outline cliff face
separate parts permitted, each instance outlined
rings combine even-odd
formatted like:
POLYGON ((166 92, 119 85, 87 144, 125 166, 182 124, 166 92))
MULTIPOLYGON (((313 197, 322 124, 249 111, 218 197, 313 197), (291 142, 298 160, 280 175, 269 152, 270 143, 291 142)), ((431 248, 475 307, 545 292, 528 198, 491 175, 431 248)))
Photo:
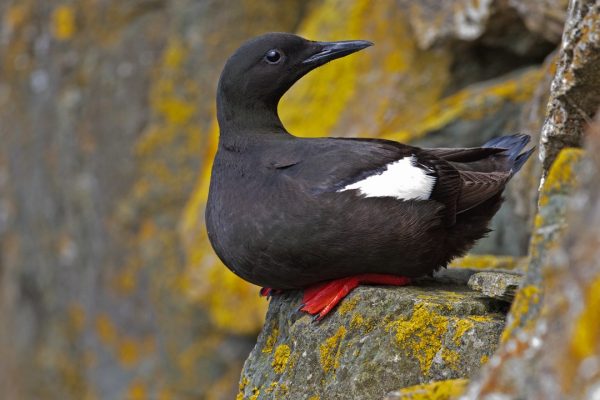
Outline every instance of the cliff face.
MULTIPOLYGON (((267 303, 255 296, 257 289, 233 276, 217 261, 205 237, 203 215, 211 160, 219 134, 214 118, 214 89, 225 58, 246 38, 267 31, 294 31, 316 40, 371 39, 377 46, 311 73, 284 98, 280 108, 285 125, 296 134, 381 137, 424 145, 475 145, 505 132, 543 133, 544 165, 574 165, 579 153, 575 149, 560 153, 564 145, 580 146, 581 132, 597 108, 596 73, 598 18, 591 1, 572 2, 561 51, 557 51, 566 17, 566 0, 411 1, 201 1, 64 1, 6 0, 0 4, 0 303, 0 382, 6 398, 232 398, 236 392, 240 369, 263 323, 267 303), (551 105, 543 122, 549 95, 551 105)), ((295 297, 276 299, 268 316, 280 329, 270 354, 259 347, 254 373, 241 380, 245 397, 269 398, 288 387, 294 387, 291 364, 302 347, 325 383, 315 382, 315 395, 347 378, 351 359, 375 355, 374 343, 360 343, 360 336, 371 334, 388 350, 377 372, 394 372, 392 351, 399 353, 409 374, 388 377, 386 391, 434 379, 470 376, 491 352, 500 329, 501 313, 461 283, 430 293, 432 283, 410 289, 418 301, 394 290, 362 289, 353 294, 354 310, 315 327, 291 315, 295 297), (398 331, 412 337, 421 322, 435 341, 436 353, 399 343, 398 331), (312 329, 320 335, 318 343, 301 342, 297 348, 285 337, 312 329), (376 310, 362 310, 372 297, 394 309, 377 321, 376 310), (470 331, 483 334, 486 343, 468 363, 463 352, 475 346, 470 331), (339 350, 321 352, 321 345, 339 336, 339 350), (352 320, 354 313, 373 322, 372 331, 352 320), (349 361, 336 367, 336 357, 349 361), (476 319, 491 311, 488 321, 476 319), (465 328, 459 344, 454 337, 465 328)), ((548 254, 557 223, 562 224, 571 174, 559 175, 546 181, 548 195, 535 222, 535 240, 529 248, 533 259, 512 311, 502 348, 510 350, 509 343, 546 307, 545 259, 534 254, 548 254)), ((479 245, 476 252, 526 256, 543 165, 531 161, 511 184, 505 206, 494 222, 494 233, 479 245)), ((573 332, 574 366, 594 355, 594 297, 587 281, 579 285, 569 315, 583 329, 573 332)), ((456 266, 525 266, 521 259, 471 257, 456 266)), ((504 372, 485 372, 468 393, 484 393, 494 375, 509 377, 507 363, 504 372)), ((454 393, 466 385, 462 379, 437 387, 440 392, 454 393)), ((266 344, 272 328, 268 322, 260 338, 266 344)), ((559 350, 557 339, 548 342, 559 350)))

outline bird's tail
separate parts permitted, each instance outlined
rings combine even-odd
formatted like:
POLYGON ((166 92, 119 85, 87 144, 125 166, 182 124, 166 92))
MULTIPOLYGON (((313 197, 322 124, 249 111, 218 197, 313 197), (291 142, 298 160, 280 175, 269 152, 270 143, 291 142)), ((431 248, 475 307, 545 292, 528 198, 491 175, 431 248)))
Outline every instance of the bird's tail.
POLYGON ((514 174, 518 172, 535 150, 535 147, 532 148, 522 153, 521 152, 530 141, 530 136, 525 134, 514 134, 516 135, 503 136, 492 139, 484 144, 482 147, 487 148, 493 148, 506 149, 501 154, 508 156, 508 159, 512 162, 511 169, 511 173, 514 174))

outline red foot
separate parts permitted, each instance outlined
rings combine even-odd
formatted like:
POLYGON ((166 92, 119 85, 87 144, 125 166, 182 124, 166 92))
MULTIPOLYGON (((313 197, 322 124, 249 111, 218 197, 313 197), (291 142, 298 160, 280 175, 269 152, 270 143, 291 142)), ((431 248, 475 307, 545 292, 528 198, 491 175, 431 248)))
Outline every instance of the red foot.
POLYGON ((279 294, 283 292, 284 291, 280 289, 276 289, 265 287, 264 287, 260 289, 259 294, 260 296, 269 298, 275 294, 279 294))
POLYGON ((354 276, 320 283, 306 288, 304 292, 303 304, 300 310, 316 316, 314 318, 318 321, 324 317, 346 296, 355 288, 362 284, 377 284, 397 286, 402 286, 410 283, 411 279, 407 277, 382 274, 363 274, 354 276))

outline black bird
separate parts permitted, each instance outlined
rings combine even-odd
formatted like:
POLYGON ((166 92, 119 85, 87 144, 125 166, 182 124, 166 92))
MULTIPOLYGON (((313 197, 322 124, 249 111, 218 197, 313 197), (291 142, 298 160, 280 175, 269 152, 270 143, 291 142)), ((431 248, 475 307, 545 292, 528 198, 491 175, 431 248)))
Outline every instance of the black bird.
POLYGON ((297 138, 288 132, 278 117, 277 106, 281 97, 298 79, 319 66, 373 45, 367 41, 314 42, 288 33, 268 33, 247 41, 229 58, 220 77, 217 93, 217 112, 220 131, 219 144, 213 167, 206 213, 208 236, 215 251, 225 265, 242 278, 252 283, 277 290, 305 289, 303 310, 322 318, 350 291, 361 283, 404 285, 410 282, 410 278, 431 274, 465 252, 489 231, 487 225, 502 203, 501 194, 506 184, 532 154, 533 149, 520 153, 529 141, 528 135, 506 136, 491 140, 478 148, 445 148, 425 149, 382 139, 330 138, 297 138))

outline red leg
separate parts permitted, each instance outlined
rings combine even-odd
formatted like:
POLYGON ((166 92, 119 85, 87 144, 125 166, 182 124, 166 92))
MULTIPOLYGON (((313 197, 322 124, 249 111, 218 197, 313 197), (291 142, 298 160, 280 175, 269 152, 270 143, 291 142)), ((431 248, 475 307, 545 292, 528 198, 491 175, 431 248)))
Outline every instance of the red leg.
POLYGON ((399 286, 410 284, 411 279, 406 277, 400 276, 381 274, 363 274, 316 284, 305 289, 303 299, 303 306, 299 309, 315 316, 316 320, 320 320, 326 315, 347 295, 355 288, 362 284, 377 284, 399 286))
POLYGON ((270 298, 272 296, 276 294, 279 294, 283 292, 283 290, 279 289, 275 289, 266 287, 262 287, 259 292, 259 296, 270 298))

